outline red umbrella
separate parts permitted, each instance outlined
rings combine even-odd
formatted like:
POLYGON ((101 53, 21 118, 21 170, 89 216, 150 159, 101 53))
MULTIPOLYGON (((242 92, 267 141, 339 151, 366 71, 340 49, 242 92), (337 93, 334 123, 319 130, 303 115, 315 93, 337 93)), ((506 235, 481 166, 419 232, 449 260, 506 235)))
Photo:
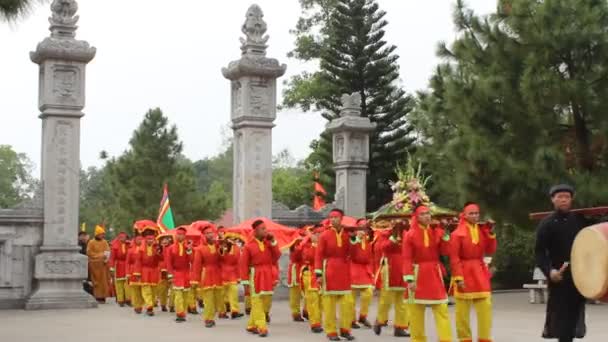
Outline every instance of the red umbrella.
POLYGON ((286 226, 279 224, 267 218, 260 217, 258 218, 253 218, 245 221, 233 227, 227 228, 225 231, 229 233, 233 233, 241 235, 246 242, 253 238, 253 233, 252 224, 257 220, 262 220, 265 224, 268 232, 274 236, 278 244, 281 249, 288 247, 292 244, 294 240, 300 237, 300 231, 299 229, 286 226))
POLYGON ((134 223, 133 227, 139 234, 143 233, 144 230, 148 229, 153 230, 158 233, 159 229, 157 223, 151 220, 143 219, 145 220, 139 220, 134 223))

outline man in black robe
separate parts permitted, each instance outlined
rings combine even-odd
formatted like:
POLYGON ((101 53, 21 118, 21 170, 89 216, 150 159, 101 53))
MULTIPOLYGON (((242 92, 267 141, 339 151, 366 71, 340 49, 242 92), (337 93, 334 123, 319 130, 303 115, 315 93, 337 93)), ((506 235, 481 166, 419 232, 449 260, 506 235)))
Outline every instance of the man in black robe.
POLYGON ((592 223, 581 215, 570 212, 574 195, 574 190, 571 186, 563 184, 552 187, 550 191, 551 200, 555 208, 555 212, 541 221, 538 227, 535 251, 536 259, 536 264, 542 271, 548 280, 549 297, 547 305, 545 325, 542 338, 556 339, 560 342, 573 341, 574 338, 583 338, 586 332, 585 319, 585 299, 575 287, 569 265, 570 256, 573 243, 577 233, 592 223))

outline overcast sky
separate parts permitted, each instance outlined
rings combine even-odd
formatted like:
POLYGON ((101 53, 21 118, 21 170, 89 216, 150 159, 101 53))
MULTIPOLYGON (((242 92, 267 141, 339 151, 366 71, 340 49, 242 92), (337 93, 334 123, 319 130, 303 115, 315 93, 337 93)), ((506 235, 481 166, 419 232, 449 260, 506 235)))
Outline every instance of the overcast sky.
MULTIPOLYGON (((118 155, 127 148, 131 135, 149 108, 160 107, 178 129, 186 157, 195 160, 214 155, 220 151, 223 130, 229 123, 229 83, 221 74, 221 68, 239 57, 239 36, 245 13, 252 0, 201 1, 197 0, 79 0, 79 39, 86 40, 98 49, 96 57, 87 67, 85 115, 81 121, 81 159, 83 166, 100 165, 99 152, 104 149, 111 155, 118 155)), ((37 66, 29 60, 29 54, 48 33, 49 4, 36 7, 30 16, 14 24, 0 23, 0 144, 10 144, 18 151, 26 153, 38 167, 40 163, 40 123, 37 106, 38 76, 37 66)), ((428 79, 439 60, 434 56, 438 41, 452 41, 455 36, 452 20, 453 0, 379 0, 380 7, 387 12, 387 41, 397 46, 403 84, 409 92, 426 88, 428 79)), ((264 12, 270 36, 268 54, 288 66, 286 75, 280 81, 310 67, 285 56, 293 47, 294 38, 289 32, 300 16, 299 0, 257 0, 264 12)), ((273 153, 288 148, 298 160, 309 154, 308 144, 322 131, 325 121, 317 113, 279 112, 273 132, 273 153)), ((481 15, 494 11, 496 0, 467 0, 468 5, 481 15)))

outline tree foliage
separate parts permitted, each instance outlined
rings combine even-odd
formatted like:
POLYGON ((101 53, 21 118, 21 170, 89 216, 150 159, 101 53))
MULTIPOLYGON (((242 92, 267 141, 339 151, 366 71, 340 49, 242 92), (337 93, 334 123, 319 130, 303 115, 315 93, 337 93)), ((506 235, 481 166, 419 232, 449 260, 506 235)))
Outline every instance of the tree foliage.
POLYGON ((181 155, 182 147, 175 126, 169 126, 167 118, 160 109, 154 109, 147 112, 142 123, 134 132, 129 144, 130 148, 117 158, 109 159, 102 170, 89 170, 86 181, 94 183, 83 194, 82 215, 92 215, 81 219, 94 221, 92 223, 105 222, 120 230, 125 230, 131 227, 134 220, 141 219, 155 219, 158 213, 163 184, 168 183, 171 203, 176 224, 186 224, 199 219, 207 219, 212 220, 218 218, 226 208, 228 203, 228 196, 221 188, 221 183, 212 184, 205 193, 198 191, 193 163, 181 155), (92 202, 89 209, 88 199, 92 202))
MULTIPOLYGON (((384 29, 388 23, 384 18, 385 14, 374 0, 337 0, 333 1, 300 1, 306 11, 296 27, 296 47, 292 53, 294 57, 307 61, 319 61, 319 71, 294 76, 288 83, 284 95, 283 105, 287 107, 299 107, 305 110, 314 109, 320 111, 325 119, 330 121, 338 117, 341 105, 340 100, 343 93, 360 93, 362 115, 377 124, 377 129, 370 136, 370 171, 368 177, 368 209, 374 209, 390 200, 391 192, 388 183, 395 177, 394 168, 398 161, 404 160, 412 145, 411 128, 406 120, 413 104, 412 98, 399 86, 399 74, 398 57, 395 53, 396 47, 384 41, 384 29)), ((331 137, 324 132, 318 141, 313 142, 313 153, 306 162, 319 168, 330 192, 333 184, 331 137)))
POLYGON ((32 167, 32 163, 25 154, 15 152, 11 146, 7 145, 0 145, 0 208, 10 208, 32 197, 34 193, 37 182, 31 175, 32 167))
POLYGON ((577 187, 579 205, 605 204, 608 199, 608 146, 607 142, 608 122, 606 98, 608 87, 608 3, 602 1, 546 0, 503 0, 496 13, 486 18, 478 17, 458 0, 454 18, 459 37, 451 47, 441 44, 437 54, 446 61, 438 66, 431 80, 429 91, 420 93, 414 121, 422 140, 421 154, 433 175, 436 194, 450 194, 450 201, 461 203, 468 200, 480 201, 495 217, 521 226, 530 225, 527 215, 530 211, 548 209, 547 191, 550 185, 559 182, 571 182, 577 187))

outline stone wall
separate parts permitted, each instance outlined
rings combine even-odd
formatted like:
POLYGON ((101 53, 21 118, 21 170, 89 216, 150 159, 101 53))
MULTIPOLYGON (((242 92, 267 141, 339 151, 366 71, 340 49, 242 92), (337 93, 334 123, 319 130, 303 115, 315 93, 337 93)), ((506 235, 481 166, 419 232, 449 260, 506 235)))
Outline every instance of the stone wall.
POLYGON ((42 242, 43 214, 41 209, 22 208, 14 209, 0 209, 0 309, 7 309, 24 308, 26 298, 30 296, 33 289, 34 260, 39 251, 39 247, 42 242))

